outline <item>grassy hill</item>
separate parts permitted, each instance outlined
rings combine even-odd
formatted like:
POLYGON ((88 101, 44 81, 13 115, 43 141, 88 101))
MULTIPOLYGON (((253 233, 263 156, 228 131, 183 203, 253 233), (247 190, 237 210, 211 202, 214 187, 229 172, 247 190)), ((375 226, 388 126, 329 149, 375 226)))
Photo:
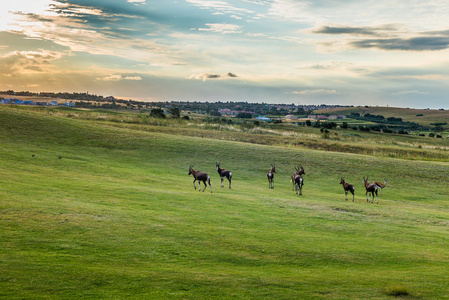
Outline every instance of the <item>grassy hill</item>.
MULTIPOLYGON (((32 109, 1 106, 0 111, 0 255, 0 297, 7 299, 39 298, 196 299, 272 299, 312 298, 319 299, 391 299, 399 295, 413 299, 447 299, 447 289, 449 205, 447 194, 449 163, 445 160, 400 159, 393 157, 314 150, 310 148, 285 146, 283 138, 276 139, 267 133, 268 143, 248 143, 251 133, 217 131, 215 127, 182 129, 188 124, 136 124, 122 121, 133 116, 115 115, 110 121, 95 114, 73 110, 32 109), (211 174, 213 193, 195 191, 187 169, 192 162, 199 169, 211 174), (374 180, 389 179, 377 205, 366 202, 362 179, 365 175, 374 180), (303 196, 294 195, 289 178, 297 163, 305 168, 303 196), (234 173, 232 189, 222 188, 215 167, 216 160, 234 173), (342 176, 357 187, 355 202, 345 201, 342 187, 338 184, 342 176), (269 191, 265 173, 272 162, 276 164, 275 189, 269 191)), ((296 133, 315 142, 331 143, 312 132, 296 133)), ((418 150, 433 156, 434 149, 422 147, 418 150)), ((346 141, 332 140, 338 146, 346 141)))

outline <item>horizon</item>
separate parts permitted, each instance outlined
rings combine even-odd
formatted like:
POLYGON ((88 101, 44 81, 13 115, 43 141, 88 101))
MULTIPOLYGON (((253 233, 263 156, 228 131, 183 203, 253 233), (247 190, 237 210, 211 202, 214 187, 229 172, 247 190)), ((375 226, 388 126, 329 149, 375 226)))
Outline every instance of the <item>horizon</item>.
MULTIPOLYGON (((244 103, 262 105, 273 105, 292 106, 299 107, 324 106, 336 108, 358 107, 375 108, 407 109, 416 110, 447 110, 442 108, 420 108, 410 107, 388 106, 390 105, 383 106, 379 105, 375 106, 363 105, 364 104, 356 105, 328 104, 324 103, 316 104, 306 104, 284 103, 271 103, 259 102, 237 101, 185 101, 181 100, 159 101, 144 101, 133 99, 128 99, 120 98, 113 96, 108 96, 93 94, 90 95, 101 97, 107 100, 107 98, 112 97, 116 100, 121 101, 132 101, 146 103, 178 103, 176 102, 185 103, 204 103, 217 104, 221 103, 226 104, 230 103, 233 104, 244 103)), ((51 99, 60 99, 68 101, 76 100, 79 101, 97 101, 95 100, 72 99, 66 98, 54 98, 47 96, 40 95, 39 93, 47 94, 48 93, 53 93, 55 92, 32 92, 37 94, 35 95, 15 95, 17 93, 27 93, 31 91, 13 91, 14 95, 4 93, 9 91, 0 91, 0 97, 7 95, 15 96, 8 99, 16 99, 21 100, 20 97, 47 97, 51 99)), ((55 93, 66 93, 70 94, 77 93, 79 92, 56 92, 55 93)), ((84 92, 89 95, 89 92, 84 92)), ((79 94, 83 94, 81 91, 79 94)))
POLYGON ((449 2, 438 0, 426 3, 417 0, 385 2, 366 0, 345 2, 325 0, 311 2, 294 0, 223 0, 217 1, 195 0, 112 0, 108 1, 66 0, 23 0, 5 4, 0 9, 0 90, 49 91, 56 93, 69 90, 79 93, 87 91, 99 95, 112 95, 116 98, 147 102, 181 101, 190 102, 238 102, 280 104, 362 106, 366 105, 420 109, 449 109, 447 98, 449 94, 449 28, 445 20, 449 12, 449 2))

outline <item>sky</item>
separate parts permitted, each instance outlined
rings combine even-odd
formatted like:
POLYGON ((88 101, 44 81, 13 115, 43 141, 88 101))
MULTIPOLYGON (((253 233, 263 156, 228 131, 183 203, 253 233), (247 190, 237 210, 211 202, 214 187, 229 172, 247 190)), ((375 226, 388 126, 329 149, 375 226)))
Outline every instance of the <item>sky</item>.
POLYGON ((126 99, 149 101, 237 101, 296 104, 374 105, 418 108, 449 109, 449 0, 410 0, 404 1, 384 0, 163 0, 14 0, 0 5, 0 90, 44 92, 83 92, 126 99))

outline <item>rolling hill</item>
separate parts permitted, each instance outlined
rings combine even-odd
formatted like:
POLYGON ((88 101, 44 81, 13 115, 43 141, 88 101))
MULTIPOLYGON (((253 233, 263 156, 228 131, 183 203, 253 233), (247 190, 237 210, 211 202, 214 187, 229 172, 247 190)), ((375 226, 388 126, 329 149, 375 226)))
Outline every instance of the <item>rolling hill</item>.
POLYGON ((159 121, 149 124, 133 124, 122 122, 128 116, 115 113, 108 122, 107 112, 77 119, 78 110, 31 109, 24 107, 0 106, 0 238, 0 298, 96 299, 100 298, 135 299, 385 299, 404 297, 411 299, 447 299, 449 202, 447 190, 449 165, 447 161, 427 160, 316 150, 304 147, 252 143, 220 137, 215 127, 202 126, 205 137, 171 132, 159 121), (195 191, 187 170, 190 164, 211 175, 213 193, 195 191), (367 176, 371 181, 389 179, 377 205, 366 201, 362 178, 367 176), (298 163, 305 168, 303 196, 299 197, 293 192, 290 177, 298 163), (222 188, 215 167, 216 160, 233 172, 233 189, 222 188), (345 201, 343 189, 339 184, 341 176, 356 186, 355 201, 345 201), (271 163, 276 164, 275 189, 269 191, 266 173, 271 163))

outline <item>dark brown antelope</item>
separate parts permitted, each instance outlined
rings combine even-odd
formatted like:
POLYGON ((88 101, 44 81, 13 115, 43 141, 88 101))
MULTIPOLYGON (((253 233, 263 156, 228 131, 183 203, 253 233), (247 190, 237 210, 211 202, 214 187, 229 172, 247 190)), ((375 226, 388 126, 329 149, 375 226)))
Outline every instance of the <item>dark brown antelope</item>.
POLYGON ((296 172, 292 175, 292 179, 294 186, 294 190, 296 190, 296 193, 297 195, 299 190, 299 195, 302 195, 302 189, 304 182, 302 175, 305 174, 303 167, 297 166, 299 167, 295 167, 296 172))
POLYGON ((340 183, 343 187, 345 192, 345 199, 347 202, 348 198, 348 191, 352 193, 353 197, 353 203, 354 201, 354 193, 355 189, 354 185, 347 183, 346 183, 344 178, 342 176, 340 183))
POLYGON ((209 184, 211 192, 212 194, 212 190, 210 180, 210 176, 206 173, 198 171, 196 171, 193 169, 193 165, 190 165, 188 175, 192 175, 194 178, 193 184, 196 191, 196 188, 195 181, 199 181, 198 182, 199 187, 198 190, 201 191, 200 183, 203 182, 205 187, 204 186, 203 193, 207 186, 207 182, 209 184))
POLYGON ((363 182, 365 186, 366 190, 366 194, 367 202, 370 202, 373 203, 374 199, 374 194, 376 195, 377 201, 377 205, 378 203, 378 194, 377 190, 378 188, 376 184, 368 182, 368 176, 365 180, 365 178, 363 178, 363 182), (370 201, 369 200, 369 198, 371 198, 369 194, 373 195, 372 196, 372 200, 370 201))
POLYGON ((275 164, 271 164, 272 167, 271 168, 267 173, 267 176, 269 184, 269 189, 274 189, 274 178, 275 168, 275 164))
POLYGON ((382 196, 382 189, 386 187, 387 183, 387 181, 388 180, 384 179, 384 183, 379 182, 375 181, 374 184, 378 185, 376 186, 380 189, 380 193, 382 196))
POLYGON ((296 170, 295 173, 292 174, 291 179, 293 186, 293 191, 295 191, 296 187, 296 185, 295 180, 296 176, 300 175, 305 174, 305 172, 303 168, 298 165, 295 169, 296 170))
POLYGON ((216 162, 216 167, 217 171, 220 176, 221 180, 221 187, 224 187, 223 182, 223 178, 226 177, 229 182, 229 189, 231 189, 231 186, 232 172, 219 167, 221 162, 219 163, 216 162))

